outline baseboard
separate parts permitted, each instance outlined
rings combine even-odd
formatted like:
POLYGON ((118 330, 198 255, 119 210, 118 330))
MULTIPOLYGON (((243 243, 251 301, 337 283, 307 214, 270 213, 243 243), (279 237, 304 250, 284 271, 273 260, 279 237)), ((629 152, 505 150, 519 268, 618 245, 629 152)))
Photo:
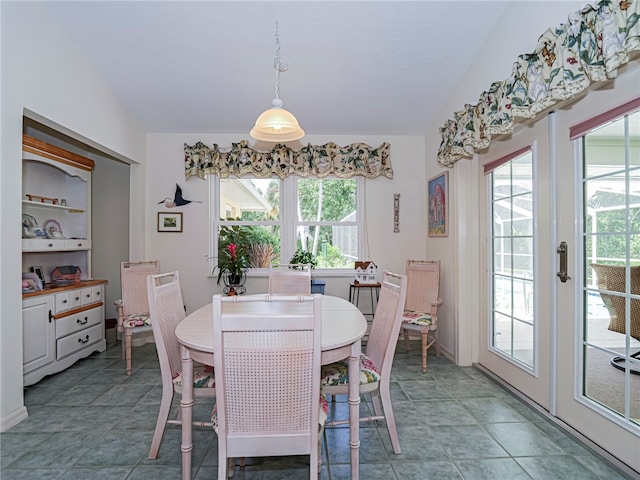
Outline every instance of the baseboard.
POLYGON ((605 460, 615 469, 634 479, 639 478, 639 473, 579 432, 572 427, 556 417, 552 416, 549 412, 534 401, 490 371, 481 365, 477 364, 473 364, 474 368, 486 376, 506 390, 522 402, 534 409, 548 420, 553 423, 600 456, 605 460))
POLYGON ((4 432, 8 430, 12 427, 16 425, 28 417, 27 407, 23 406, 12 412, 8 415, 0 419, 0 432, 4 432))

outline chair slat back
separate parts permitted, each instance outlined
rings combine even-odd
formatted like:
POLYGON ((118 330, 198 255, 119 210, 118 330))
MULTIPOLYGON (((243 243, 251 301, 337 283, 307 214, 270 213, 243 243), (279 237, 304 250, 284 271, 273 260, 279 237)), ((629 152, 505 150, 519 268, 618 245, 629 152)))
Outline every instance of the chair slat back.
POLYGON ((389 379, 396 344, 401 326, 407 291, 407 276, 392 273, 384 270, 378 302, 366 346, 366 354, 380 371, 381 376, 389 379))
POLYGON ((154 275, 160 273, 158 260, 154 261, 132 262, 121 262, 121 287, 123 310, 123 315, 137 315, 149 312, 149 305, 147 295, 147 275, 154 275))
POLYGON ((153 332, 160 364, 163 381, 171 382, 174 377, 182 370, 180 350, 180 345, 174 331, 180 322, 186 315, 182 298, 178 272, 174 271, 162 274, 152 275, 147 278, 147 294, 153 332))
POLYGON ((311 454, 312 449, 317 449, 320 382, 321 328, 321 296, 250 295, 230 297, 213 296, 214 337, 214 369, 216 377, 218 422, 219 462, 229 457, 311 454), (239 312, 236 304, 251 302, 250 311, 239 312))
POLYGON ((405 305, 405 309, 410 310, 426 312, 430 312, 431 308, 431 303, 438 299, 439 291, 440 260, 407 260, 406 266, 407 284, 407 292, 405 305))
POLYGON ((311 292, 311 284, 310 265, 306 264, 280 264, 282 265, 271 266, 269 274, 269 294, 298 294, 309 295, 311 292))

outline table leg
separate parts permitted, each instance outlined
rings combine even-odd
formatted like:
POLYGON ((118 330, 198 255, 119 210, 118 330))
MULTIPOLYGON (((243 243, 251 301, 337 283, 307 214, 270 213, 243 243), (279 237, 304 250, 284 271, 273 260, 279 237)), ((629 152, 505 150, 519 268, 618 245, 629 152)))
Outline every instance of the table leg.
POLYGON ((192 417, 193 395, 193 361, 187 348, 181 345, 182 373, 182 381, 183 379, 181 402, 180 401, 181 411, 181 419, 182 441, 181 447, 182 455, 182 480, 191 480, 191 471, 192 451, 193 447, 192 440, 192 417))
POLYGON ((359 340, 351 346, 351 353, 348 362, 348 392, 349 414, 350 436, 351 476, 351 480, 358 480, 359 476, 359 448, 360 444, 359 435, 359 407, 360 401, 359 386, 360 366, 361 340, 359 340))

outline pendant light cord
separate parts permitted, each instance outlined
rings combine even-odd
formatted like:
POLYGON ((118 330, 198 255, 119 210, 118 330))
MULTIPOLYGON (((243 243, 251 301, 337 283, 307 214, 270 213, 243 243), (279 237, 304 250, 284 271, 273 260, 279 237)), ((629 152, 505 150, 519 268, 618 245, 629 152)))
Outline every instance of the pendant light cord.
POLYGON ((276 71, 275 84, 275 99, 279 101, 279 78, 281 70, 280 55, 279 27, 279 24, 276 20, 275 25, 276 25, 275 32, 275 38, 276 48, 274 62, 274 67, 276 71))

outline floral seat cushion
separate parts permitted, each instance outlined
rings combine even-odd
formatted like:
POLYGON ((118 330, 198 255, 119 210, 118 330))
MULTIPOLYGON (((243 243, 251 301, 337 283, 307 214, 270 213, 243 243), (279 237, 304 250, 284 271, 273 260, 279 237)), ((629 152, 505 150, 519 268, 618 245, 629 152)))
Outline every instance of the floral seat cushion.
POLYGON ((425 325, 427 326, 432 324, 431 314, 427 312, 416 311, 410 310, 405 310, 403 313, 403 323, 408 323, 418 325, 425 325))
MULTIPOLYGON (((342 360, 322 367, 321 376, 322 385, 333 386, 343 385, 348 383, 348 360, 342 360)), ((378 382, 380 379, 380 374, 372 362, 366 355, 362 354, 361 356, 360 383, 361 385, 378 382)))
POLYGON ((131 328, 143 326, 147 325, 151 325, 151 319, 149 313, 145 313, 141 314, 135 315, 130 315, 124 316, 123 321, 123 326, 131 328))
MULTIPOLYGON (((194 371, 193 384, 194 388, 215 388, 215 378, 213 374, 213 368, 205 366, 203 367, 194 367, 194 371)), ((182 386, 183 382, 182 377, 182 372, 179 372, 172 380, 174 385, 178 386, 182 386)))
MULTIPOLYGON (((328 410, 329 412, 328 402, 324 393, 321 391, 319 402, 320 402, 319 415, 318 421, 319 431, 321 433, 325 425, 326 421, 328 417, 328 410)), ((217 404, 215 404, 212 411, 211 416, 211 422, 214 429, 217 434, 218 431, 218 423, 217 408, 217 404)))

